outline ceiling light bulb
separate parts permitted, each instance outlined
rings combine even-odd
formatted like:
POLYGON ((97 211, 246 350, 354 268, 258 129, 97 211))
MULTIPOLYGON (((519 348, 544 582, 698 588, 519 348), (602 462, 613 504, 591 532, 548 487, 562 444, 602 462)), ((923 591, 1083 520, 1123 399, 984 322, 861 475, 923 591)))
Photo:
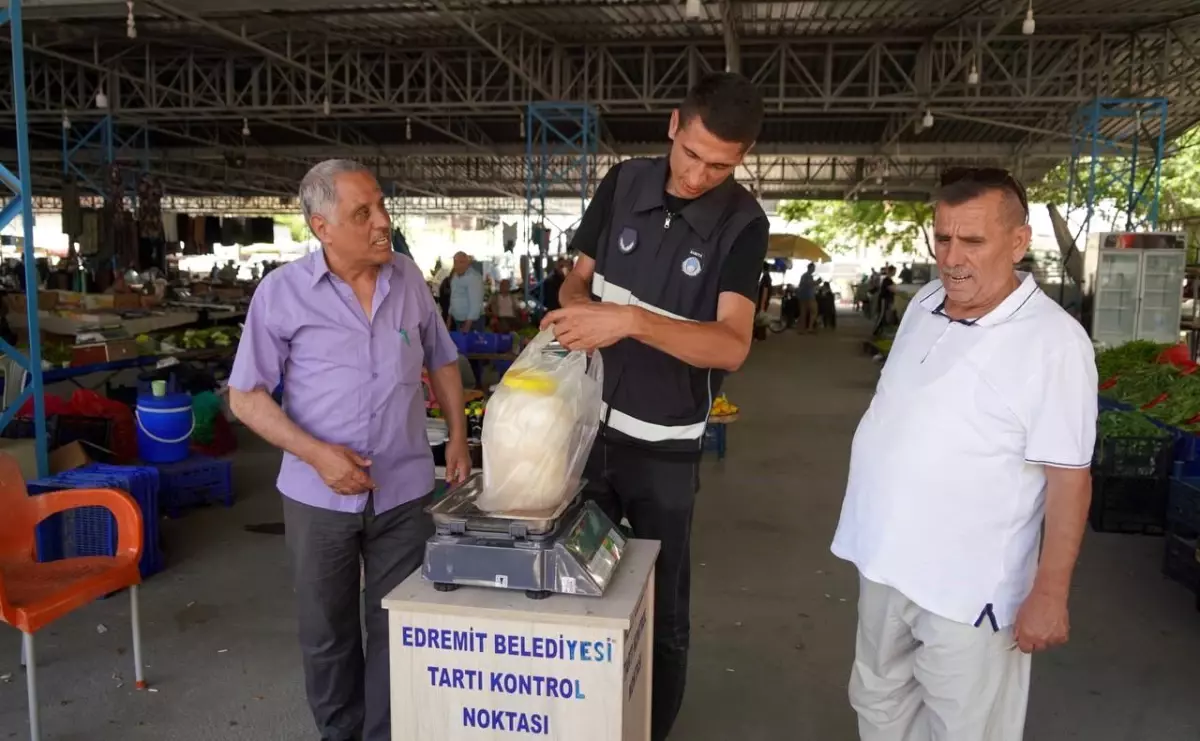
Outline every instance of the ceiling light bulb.
POLYGON ((689 19, 694 20, 701 18, 702 14, 702 9, 701 0, 686 0, 685 9, 685 17, 689 19))
POLYGON ((931 128, 934 123, 934 118, 932 114, 929 110, 926 110, 922 119, 922 128, 931 128))
POLYGON ((411 119, 406 117, 406 123, 405 130, 406 140, 412 140, 412 132, 411 119))
POLYGON ((95 98, 95 104, 98 109, 107 109, 109 104, 107 96, 102 89, 97 91, 95 98))
POLYGON ((331 102, 330 97, 326 96, 323 102, 323 113, 327 116, 331 114, 331 102))
POLYGON ((67 113, 64 110, 62 118, 62 127, 64 131, 69 130, 72 125, 67 113))
POLYGON ((975 62, 973 61, 967 77, 968 84, 973 85, 979 84, 980 80, 980 76, 975 62))
POLYGON ((1031 2, 1026 14, 1021 28, 1023 34, 1028 36, 1035 34, 1036 25, 1031 2))
POLYGON ((248 119, 244 118, 243 121, 243 125, 241 131, 242 136, 247 137, 249 136, 251 132, 248 123, 248 119))

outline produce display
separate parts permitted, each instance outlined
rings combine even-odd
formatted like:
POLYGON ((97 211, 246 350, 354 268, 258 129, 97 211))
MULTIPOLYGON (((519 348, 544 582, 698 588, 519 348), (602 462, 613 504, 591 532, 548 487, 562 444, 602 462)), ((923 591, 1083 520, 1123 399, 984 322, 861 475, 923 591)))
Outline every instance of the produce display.
MULTIPOLYGON (((207 329, 190 329, 180 334, 173 334, 163 337, 161 343, 164 350, 192 350, 225 348, 234 347, 240 339, 241 331, 238 326, 219 326, 207 329)), ((143 340, 144 335, 137 338, 140 344, 143 340)))
POLYGON ((1114 348, 1108 349, 1097 354, 1096 361, 1098 376, 1102 383, 1111 379, 1124 372, 1154 363, 1157 357, 1171 346, 1144 340, 1135 340, 1114 348))
POLYGON ((1135 341, 1098 353, 1096 361, 1100 382, 1100 395, 1140 409, 1144 414, 1163 423, 1186 431, 1200 432, 1200 374, 1185 356, 1181 358, 1175 346, 1139 341, 1135 341))
POLYGON ((1143 414, 1131 411, 1123 411, 1107 410, 1100 413, 1098 420, 1098 433, 1101 438, 1136 437, 1169 437, 1169 431, 1155 424, 1143 414))
POLYGON ((713 402, 710 412, 710 416, 717 417, 731 416, 739 413, 740 408, 729 401, 723 392, 713 402))

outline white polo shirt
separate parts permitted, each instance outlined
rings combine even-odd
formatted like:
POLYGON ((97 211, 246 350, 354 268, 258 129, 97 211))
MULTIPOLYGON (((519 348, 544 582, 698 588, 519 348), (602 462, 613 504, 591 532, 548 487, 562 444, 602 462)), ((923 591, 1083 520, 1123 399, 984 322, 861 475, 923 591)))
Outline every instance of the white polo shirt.
POLYGON ((1020 287, 994 310, 975 321, 953 321, 941 311, 946 294, 939 280, 922 288, 907 308, 871 403, 859 425, 853 441, 847 490, 832 552, 854 563, 866 579, 893 587, 926 610, 951 620, 977 625, 991 622, 997 628, 1011 625, 1034 580, 1044 508, 1045 467, 1089 468, 1095 439, 1097 408, 1097 375, 1092 344, 1080 324, 1040 290, 1031 276, 1019 272, 1020 287))

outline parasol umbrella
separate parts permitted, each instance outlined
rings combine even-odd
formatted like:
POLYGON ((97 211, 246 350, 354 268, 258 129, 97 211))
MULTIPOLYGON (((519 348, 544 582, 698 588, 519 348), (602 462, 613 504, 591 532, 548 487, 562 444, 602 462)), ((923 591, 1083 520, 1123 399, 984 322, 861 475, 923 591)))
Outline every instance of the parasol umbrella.
POLYGON ((830 262, 830 257, 818 244, 806 238, 797 235, 785 234, 772 234, 769 238, 767 258, 785 258, 797 260, 805 260, 813 262, 830 262))

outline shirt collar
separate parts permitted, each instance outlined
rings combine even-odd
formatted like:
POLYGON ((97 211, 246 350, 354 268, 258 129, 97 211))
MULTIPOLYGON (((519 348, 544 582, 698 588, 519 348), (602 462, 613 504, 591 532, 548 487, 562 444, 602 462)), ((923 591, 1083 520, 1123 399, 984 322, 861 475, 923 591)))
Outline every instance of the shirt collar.
MULTIPOLYGON (((312 276, 310 287, 315 287, 324 276, 332 274, 328 267, 324 253, 324 248, 320 247, 312 253, 310 253, 312 261, 312 276)), ((390 280, 396 261, 394 260, 382 266, 379 277, 385 281, 390 280)))
MULTIPOLYGON (((721 219, 731 198, 734 189, 739 186, 731 175, 719 185, 690 202, 678 213, 702 238, 709 238, 721 219)), ((665 157, 655 158, 649 179, 638 195, 634 205, 634 211, 643 212, 665 208, 664 194, 669 173, 669 160, 665 157)))
POLYGON ((943 312, 947 293, 942 285, 921 300, 920 304, 933 314, 945 318, 949 321, 967 326, 995 326, 1011 320, 1040 289, 1030 273, 1014 271, 1019 283, 1016 289, 995 308, 982 317, 966 320, 953 319, 943 312))

